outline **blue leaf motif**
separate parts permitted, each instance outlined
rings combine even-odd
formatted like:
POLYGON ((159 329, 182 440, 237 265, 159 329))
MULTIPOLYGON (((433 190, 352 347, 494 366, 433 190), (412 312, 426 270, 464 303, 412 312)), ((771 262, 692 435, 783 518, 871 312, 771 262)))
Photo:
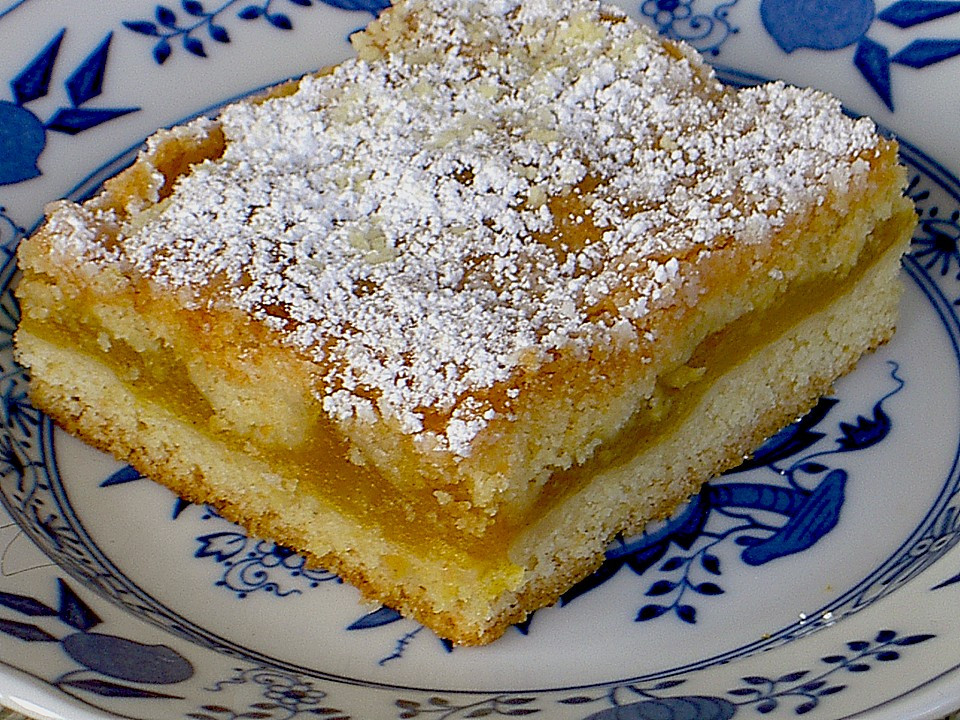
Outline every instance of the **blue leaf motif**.
POLYGON ((181 6, 182 6, 185 12, 195 17, 202 17, 204 14, 204 9, 202 3, 195 0, 182 0, 181 6))
POLYGON ((224 43, 230 43, 230 38, 226 29, 219 25, 211 23, 208 27, 208 32, 211 38, 217 42, 224 43))
POLYGON ((684 696, 671 698, 651 699, 605 709, 591 715, 583 720, 728 720, 736 714, 737 707, 726 699, 708 696, 684 696))
POLYGON ((238 17, 245 20, 251 20, 259 18, 263 13, 262 9, 253 5, 249 5, 238 12, 238 17))
POLYGON ((102 86, 112 33, 108 33, 98 46, 76 69, 67 80, 65 84, 72 103, 77 106, 101 94, 102 86))
POLYGON ((691 624, 696 624, 696 619, 697 611, 695 607, 690 605, 682 604, 677 606, 676 613, 679 618, 686 623, 691 624))
POLYGON ((956 13, 960 11, 960 2, 937 0, 899 0, 886 8, 877 15, 878 19, 904 29, 956 13))
POLYGON ((59 682, 60 685, 78 689, 104 697, 123 698, 139 698, 174 699, 176 696, 149 690, 126 686, 98 679, 72 679, 59 682))
POLYGON ((796 671, 782 675, 776 679, 775 683, 794 683, 809 674, 809 671, 796 671))
POLYGON ((46 95, 48 90, 54 66, 65 31, 61 30, 40 52, 11 82, 11 86, 16 102, 21 105, 46 95))
POLYGON ((865 37, 858 45, 854 55, 854 65, 892 113, 894 109, 890 75, 890 60, 887 48, 879 43, 865 37))
POLYGON ((666 606, 655 604, 647 604, 640 609, 635 619, 638 622, 642 622, 654 619, 666 613, 670 608, 666 606))
POLYGON ((723 589, 715 583, 709 582, 705 582, 698 585, 693 586, 693 590, 699 594, 708 595, 719 595, 724 593, 723 589))
POLYGON ((935 635, 929 634, 917 634, 900 638, 894 641, 894 644, 901 646, 908 646, 925 642, 935 637, 935 635))
POLYGON ((169 57, 172 50, 170 43, 166 39, 162 39, 153 47, 153 55, 156 62, 162 66, 169 57))
POLYGON ((676 556, 667 560, 659 569, 663 572, 671 572, 680 568, 684 562, 683 558, 676 556))
POLYGON ((784 556, 802 551, 810 547, 836 526, 843 505, 847 475, 844 470, 838 469, 832 471, 823 479, 796 514, 789 518, 783 527, 766 540, 746 548, 741 554, 742 560, 747 564, 756 566, 784 556))
POLYGON ((176 28, 176 15, 174 11, 167 7, 162 5, 157 5, 155 14, 158 22, 162 25, 169 28, 176 28))
POLYGON ((945 580, 933 586, 931 589, 940 589, 960 582, 960 574, 956 574, 945 580))
POLYGON ((87 631, 101 623, 100 619, 93 610, 86 605, 62 579, 58 579, 59 599, 59 605, 58 616, 63 622, 80 631, 87 631))
POLYGON ((268 13, 264 15, 270 24, 279 29, 286 30, 290 30, 293 26, 289 17, 282 13, 268 13))
POLYGON ((146 21, 123 21, 123 25, 132 31, 143 35, 156 37, 160 35, 158 28, 154 23, 146 21))
POLYGON ((383 605, 382 607, 362 617, 347 627, 348 630, 357 630, 383 626, 401 620, 402 616, 396 611, 383 605))
POLYGON ((80 632, 67 636, 61 641, 64 651, 75 661, 89 669, 110 677, 131 682, 158 684, 172 684, 181 682, 193 676, 194 672, 193 665, 176 651, 164 645, 149 645, 108 634, 80 632))
POLYGON ((192 37, 185 35, 183 39, 183 45, 186 50, 192 54, 199 57, 206 57, 206 53, 202 41, 192 37))
POLYGON ((874 19, 874 0, 819 0, 813 3, 806 0, 762 0, 760 7, 762 21, 767 31, 784 51, 789 53, 799 48, 810 48, 822 50, 834 50, 851 45, 863 37, 874 19))
POLYGON ((874 640, 878 643, 887 643, 891 641, 895 638, 897 634, 895 631, 888 629, 883 629, 878 632, 874 640))
POLYGON ((919 39, 912 42, 893 56, 890 60, 895 63, 919 69, 960 55, 960 40, 934 39, 919 39))
POLYGON ((645 594, 648 596, 653 597, 664 595, 669 593, 676 589, 677 583, 665 580, 660 580, 652 584, 645 594))
POLYGON ((121 116, 137 111, 140 108, 97 109, 79 108, 60 108, 47 123, 46 127, 51 130, 67 134, 74 135, 121 116))
POLYGON ((130 465, 126 465, 108 476, 105 480, 100 483, 100 487, 109 487, 127 483, 137 481, 143 478, 140 472, 130 465))
POLYGON ((28 616, 53 616, 57 614, 56 611, 34 598, 22 595, 3 592, 0 592, 0 604, 6 607, 28 616))
POLYGON ((0 619, 0 632, 10 635, 24 641, 33 642, 56 642, 58 639, 35 625, 0 619))

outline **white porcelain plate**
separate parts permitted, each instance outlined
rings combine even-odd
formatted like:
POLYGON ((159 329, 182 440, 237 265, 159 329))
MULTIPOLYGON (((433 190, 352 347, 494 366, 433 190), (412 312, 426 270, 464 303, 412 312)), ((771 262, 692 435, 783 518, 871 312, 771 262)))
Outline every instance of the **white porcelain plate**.
POLYGON ((247 536, 208 509, 181 503, 165 490, 56 429, 26 401, 26 376, 11 358, 10 339, 16 323, 14 244, 37 224, 46 200, 87 195, 127 161, 147 134, 256 89, 347 56, 346 36, 380 10, 380 0, 167 0, 167 5, 131 0, 1 0, 0 19, 0 234, 4 259, 0 287, 0 700, 34 716, 285 720, 297 716, 362 720, 503 717, 706 720, 763 716, 931 718, 960 706, 960 467, 960 186, 956 120, 960 97, 960 2, 949 0, 727 0, 631 0, 626 9, 671 37, 687 39, 709 55, 727 81, 742 85, 763 76, 826 88, 900 137, 921 221, 902 272, 907 286, 899 332, 893 342, 862 362, 811 414, 763 445, 748 468, 715 480, 669 523, 612 547, 600 572, 486 649, 453 649, 419 626, 385 609, 358 604, 357 593, 328 573, 307 570, 298 556, 247 536))

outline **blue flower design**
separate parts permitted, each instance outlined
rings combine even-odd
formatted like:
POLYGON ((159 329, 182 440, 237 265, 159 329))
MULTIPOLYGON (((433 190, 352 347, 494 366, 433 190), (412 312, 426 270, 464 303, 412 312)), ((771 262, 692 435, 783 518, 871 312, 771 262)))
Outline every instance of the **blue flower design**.
POLYGON ((739 31, 727 20, 730 9, 736 5, 738 0, 715 3, 709 10, 697 0, 644 0, 640 6, 640 13, 651 20, 660 34, 668 38, 686 41, 702 52, 717 55, 722 45, 730 35, 739 31))
POLYGON ((689 18, 692 14, 692 0, 645 0, 641 6, 641 13, 652 20, 659 32, 663 33, 667 32, 673 23, 689 18))
POLYGON ((210 688, 210 692, 220 692, 227 686, 251 684, 260 688, 261 701, 255 702, 239 711, 220 705, 206 705, 201 707, 201 711, 188 714, 196 720, 237 720, 241 718, 269 718, 273 720, 286 720, 302 713, 325 717, 329 720, 351 720, 342 712, 336 708, 320 705, 329 695, 311 681, 295 673, 268 666, 257 666, 250 668, 236 668, 234 677, 219 682, 210 688))
MULTIPOLYGON (((242 599, 255 592, 267 592, 279 597, 299 594, 327 582, 341 583, 340 579, 330 571, 308 567, 305 558, 289 549, 274 543, 250 537, 222 519, 211 507, 205 507, 201 519, 219 521, 230 528, 196 537, 199 546, 194 555, 197 559, 210 558, 222 566, 222 575, 215 585, 233 592, 242 599)), ((100 487, 112 487, 142 480, 143 476, 133 466, 125 465, 100 482, 100 487)), ((192 504, 178 497, 174 504, 173 517, 178 518, 192 504)))
POLYGON ((149 645, 115 635, 93 630, 103 624, 102 620, 64 580, 58 578, 58 600, 56 608, 30 596, 0 591, 0 607, 13 612, 19 619, 0 618, 0 632, 28 643, 46 643, 58 648, 81 668, 66 672, 49 680, 51 685, 74 697, 134 698, 171 699, 175 696, 144 686, 173 685, 189 680, 195 674, 192 664, 177 651, 165 645, 149 645), (58 637, 57 632, 64 624, 68 629, 67 634, 58 637))
MULTIPOLYGON (((74 135, 139 109, 134 107, 122 108, 96 108, 82 107, 88 102, 101 94, 112 34, 108 34, 92 52, 77 66, 64 83, 71 105, 57 109, 46 122, 25 106, 48 95, 58 54, 66 31, 61 30, 21 71, 11 82, 13 101, 0 101, 0 185, 19 183, 41 175, 38 161, 46 145, 47 130, 74 135)), ((3 221, 14 224, 2 214, 3 221)))
POLYGON ((955 210, 946 217, 940 217, 938 208, 933 207, 919 220, 917 232, 913 239, 912 256, 923 264, 926 270, 938 268, 941 275, 946 275, 955 264, 958 269, 958 275, 960 275, 960 225, 960 211, 955 210))
POLYGON ((326 697, 326 693, 297 678, 290 678, 280 675, 264 692, 264 697, 275 701, 281 706, 293 712, 300 712, 307 708, 318 706, 320 701, 326 697))
POLYGON ((304 557, 288 549, 270 542, 249 538, 246 534, 236 531, 223 531, 197 537, 200 547, 194 555, 199 558, 212 558, 223 565, 223 573, 216 585, 232 591, 241 599, 256 591, 268 592, 280 597, 297 594, 326 582, 342 582, 335 574, 325 570, 308 568, 304 557))
POLYGON ((867 36, 871 26, 878 20, 904 30, 959 12, 960 3, 952 0, 898 0, 877 14, 873 0, 762 0, 760 5, 761 19, 766 30, 785 53, 790 53, 800 48, 833 51, 855 45, 853 64, 890 111, 894 110, 892 90, 891 66, 895 64, 920 69, 960 55, 960 39, 918 38, 892 54, 886 45, 867 36))

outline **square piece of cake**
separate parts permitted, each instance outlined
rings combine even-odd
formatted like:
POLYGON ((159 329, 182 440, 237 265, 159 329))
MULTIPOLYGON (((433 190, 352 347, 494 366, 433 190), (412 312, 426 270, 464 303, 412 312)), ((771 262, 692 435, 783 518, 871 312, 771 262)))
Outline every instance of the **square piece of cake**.
POLYGON ((138 159, 88 202, 51 204, 45 224, 19 247, 21 316, 16 355, 31 370, 33 402, 67 429, 196 502, 209 503, 256 534, 283 543, 457 644, 485 644, 599 566, 608 541, 666 516, 706 481, 812 405, 860 356, 892 335, 900 293, 899 262, 915 222, 893 142, 878 136, 871 121, 846 118, 835 98, 777 83, 735 92, 723 87, 695 53, 590 0, 410 0, 394 6, 353 39, 357 58, 149 139, 138 159))

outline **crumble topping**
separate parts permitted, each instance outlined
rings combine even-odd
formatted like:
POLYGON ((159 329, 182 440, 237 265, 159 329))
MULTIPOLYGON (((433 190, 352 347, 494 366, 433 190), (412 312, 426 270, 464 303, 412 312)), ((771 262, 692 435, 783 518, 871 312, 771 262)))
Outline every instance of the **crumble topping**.
MULTIPOLYGON (((467 455, 473 439, 499 411, 477 397, 524 365, 536 366, 555 352, 586 353, 595 343, 632 344, 650 310, 677 301, 679 286, 697 282, 688 269, 720 242, 757 242, 811 201, 810 183, 842 189, 867 167, 857 156, 877 146, 871 122, 843 117, 837 101, 817 92, 774 84, 729 94, 689 49, 663 46, 650 31, 589 0, 414 0, 383 15, 372 30, 355 39, 359 56, 318 77, 306 77, 292 96, 229 106, 217 120, 228 141, 223 157, 196 165, 159 212, 140 221, 104 253, 171 287, 201 290, 218 280, 216 300, 249 311, 328 368, 323 406, 333 417, 373 418, 376 410, 411 434, 424 431, 424 408, 447 414, 439 442, 457 455, 467 455)), ((69 243, 93 245, 78 229, 69 243)))

